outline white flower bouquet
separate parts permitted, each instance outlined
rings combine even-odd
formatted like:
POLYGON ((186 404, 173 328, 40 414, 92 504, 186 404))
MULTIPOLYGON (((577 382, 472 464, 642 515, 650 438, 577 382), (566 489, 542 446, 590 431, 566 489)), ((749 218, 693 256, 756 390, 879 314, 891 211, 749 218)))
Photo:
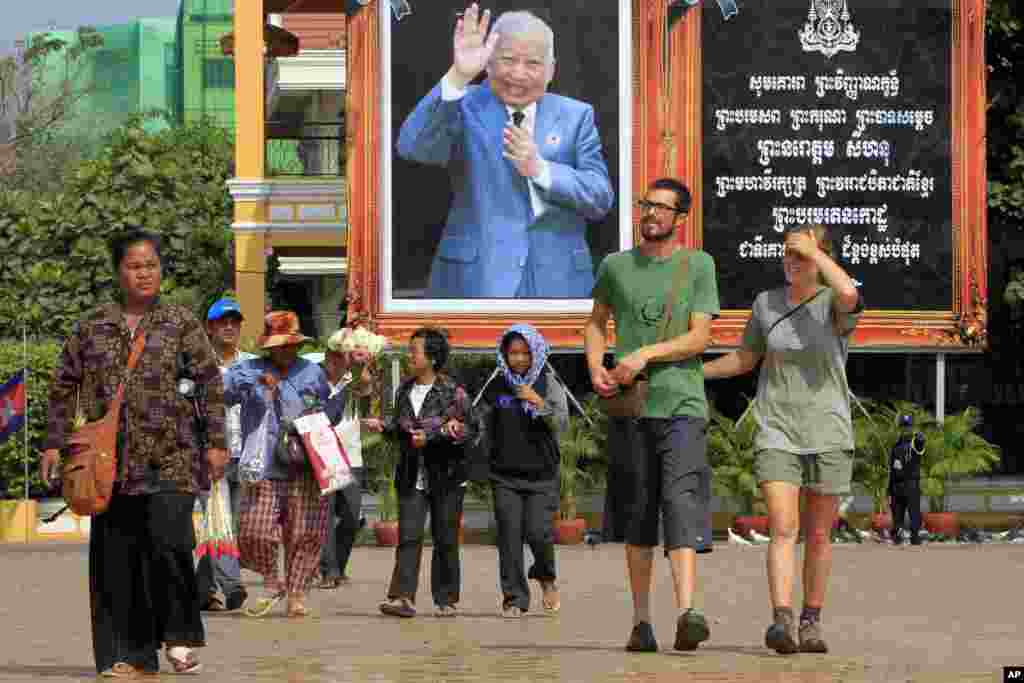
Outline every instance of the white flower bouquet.
POLYGON ((353 382, 361 388, 355 390, 357 394, 366 395, 371 392, 373 376, 370 370, 379 356, 387 346, 387 338, 382 335, 378 335, 363 327, 358 327, 354 329, 344 328, 331 337, 328 342, 328 348, 332 351, 346 354, 349 359, 353 382))

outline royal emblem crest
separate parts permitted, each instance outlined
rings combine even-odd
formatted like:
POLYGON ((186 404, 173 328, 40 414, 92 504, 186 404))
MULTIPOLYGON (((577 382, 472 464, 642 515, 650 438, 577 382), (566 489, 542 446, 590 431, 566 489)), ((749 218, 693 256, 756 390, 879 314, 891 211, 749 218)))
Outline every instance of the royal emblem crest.
POLYGON ((854 52, 859 44, 860 34, 853 25, 848 6, 847 0, 811 0, 808 19, 799 35, 803 50, 807 52, 820 52, 829 59, 839 52, 854 52))

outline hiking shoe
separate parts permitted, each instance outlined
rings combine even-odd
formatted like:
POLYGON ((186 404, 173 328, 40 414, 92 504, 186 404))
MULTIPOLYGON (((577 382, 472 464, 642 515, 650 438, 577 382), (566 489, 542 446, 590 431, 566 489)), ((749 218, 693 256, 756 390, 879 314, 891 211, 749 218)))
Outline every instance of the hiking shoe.
POLYGON ((416 610, 410 600, 403 598, 397 598, 382 602, 379 606, 380 612, 386 615, 404 618, 413 618, 416 614, 416 610))
POLYGON ((774 649, 778 654, 793 654, 798 652, 799 648, 796 637, 794 619, 791 613, 778 614, 775 622, 767 630, 765 636, 765 646, 770 649, 774 649))
POLYGON ((697 610, 689 608, 678 618, 676 636, 674 646, 676 650, 686 651, 695 650, 700 643, 708 639, 710 631, 705 617, 697 610))
POLYGON ((800 651, 807 653, 827 653, 828 649, 827 645, 823 639, 819 622, 809 622, 805 621, 800 624, 799 631, 800 651))
POLYGON ((652 626, 647 622, 639 622, 633 628, 628 643, 627 641, 626 650, 632 652, 657 652, 658 646, 654 635, 652 626))

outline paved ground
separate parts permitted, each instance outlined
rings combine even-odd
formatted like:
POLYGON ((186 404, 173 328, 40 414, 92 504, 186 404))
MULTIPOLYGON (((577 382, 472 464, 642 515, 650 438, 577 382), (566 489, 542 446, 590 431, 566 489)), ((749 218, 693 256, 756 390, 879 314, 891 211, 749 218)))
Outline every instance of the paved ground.
MULTIPOLYGON (((655 599, 655 629, 664 651, 649 656, 624 653, 631 612, 623 575, 622 546, 574 547, 558 549, 564 610, 555 618, 532 613, 518 622, 496 617, 496 555, 492 546, 465 547, 463 614, 453 621, 424 616, 400 621, 379 616, 376 608, 391 568, 393 550, 357 547, 351 565, 352 584, 335 592, 316 591, 310 601, 315 616, 293 621, 279 615, 255 621, 236 613, 212 615, 206 620, 210 646, 202 652, 206 679, 226 683, 242 681, 284 681, 288 683, 471 681, 609 681, 639 683, 686 680, 797 683, 880 681, 960 682, 1000 681, 1002 666, 1024 664, 1023 545, 893 547, 875 545, 837 546, 835 575, 824 617, 831 654, 782 657, 761 647, 768 614, 762 547, 744 548, 722 545, 699 561, 702 604, 712 622, 712 639, 693 654, 671 651, 674 628, 672 593, 665 563, 660 560, 655 599)), ((93 678, 89 629, 85 546, 50 545, 44 546, 0 546, 0 571, 5 587, 0 613, 0 681, 78 681, 93 678)), ((246 575, 252 593, 259 589, 257 577, 246 575)))

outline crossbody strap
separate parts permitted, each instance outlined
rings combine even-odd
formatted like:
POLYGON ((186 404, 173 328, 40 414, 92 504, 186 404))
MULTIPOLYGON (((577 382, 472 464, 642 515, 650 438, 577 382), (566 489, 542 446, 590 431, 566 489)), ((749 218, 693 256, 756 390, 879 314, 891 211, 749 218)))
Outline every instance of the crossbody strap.
POLYGON ((139 329, 134 336, 126 368, 126 372, 119 386, 115 399, 115 403, 119 406, 122 401, 127 382, 132 372, 137 365, 145 345, 145 330, 139 329))
POLYGON ((813 295, 799 304, 776 320, 770 327, 765 335, 766 340, 773 330, 782 322, 807 306, 811 302, 819 296, 825 291, 825 288, 820 289, 813 295))
POLYGON ((665 295, 664 308, 665 314, 659 327, 655 343, 664 342, 668 337, 669 330, 673 319, 674 303, 678 301, 685 286, 688 273, 691 250, 683 248, 680 262, 674 271, 671 284, 665 295))

